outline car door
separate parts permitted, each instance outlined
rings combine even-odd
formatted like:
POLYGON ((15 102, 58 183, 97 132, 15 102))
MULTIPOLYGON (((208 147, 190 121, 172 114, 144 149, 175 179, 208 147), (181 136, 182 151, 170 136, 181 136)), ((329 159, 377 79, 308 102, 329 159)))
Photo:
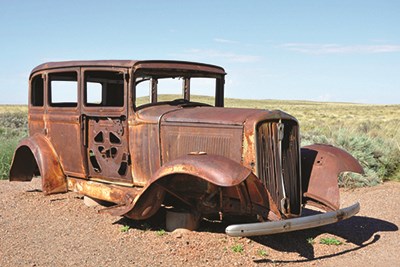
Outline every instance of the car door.
POLYGON ((47 93, 47 104, 44 119, 44 132, 52 144, 58 156, 64 172, 68 176, 72 176, 86 178, 86 155, 83 143, 83 137, 81 133, 81 128, 79 92, 80 90, 78 82, 80 78, 79 68, 69 68, 67 69, 49 71, 46 75, 47 93))
POLYGON ((82 120, 84 124, 85 138, 84 143, 86 151, 88 166, 88 177, 93 180, 98 180, 121 183, 132 183, 130 156, 128 146, 127 104, 127 70, 123 68, 113 68, 112 70, 97 68, 84 68, 82 71, 83 81, 82 79, 83 88, 82 99, 83 97, 82 120))

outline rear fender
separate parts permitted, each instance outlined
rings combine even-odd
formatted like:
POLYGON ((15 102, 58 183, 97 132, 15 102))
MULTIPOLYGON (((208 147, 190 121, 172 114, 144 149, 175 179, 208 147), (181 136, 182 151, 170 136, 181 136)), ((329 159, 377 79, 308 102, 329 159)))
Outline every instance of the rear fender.
POLYGON ((36 134, 32 136, 21 140, 16 149, 13 158, 10 170, 10 174, 9 181, 31 181, 33 176, 39 171, 42 179, 42 189, 45 194, 50 194, 54 193, 67 192, 67 185, 66 178, 63 172, 56 153, 50 142, 42 135, 36 134))
POLYGON ((362 174, 364 173, 363 169, 357 160, 347 152, 339 148, 329 145, 315 144, 307 146, 301 148, 301 159, 303 195, 304 197, 303 202, 309 204, 322 208, 328 211, 338 210, 340 206, 340 200, 338 182, 338 177, 341 172, 353 172, 362 174))

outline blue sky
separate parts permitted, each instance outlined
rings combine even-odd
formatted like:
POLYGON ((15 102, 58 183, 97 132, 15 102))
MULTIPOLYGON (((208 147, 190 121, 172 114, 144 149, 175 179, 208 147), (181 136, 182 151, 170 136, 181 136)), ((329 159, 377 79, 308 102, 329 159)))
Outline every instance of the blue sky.
POLYGON ((400 104, 400 1, 247 1, 39 1, 16 1, 0 0, 0 104, 27 104, 27 79, 32 68, 46 61, 96 59, 173 59, 204 62, 223 66, 227 72, 226 96, 238 98, 331 101, 384 104, 400 104))

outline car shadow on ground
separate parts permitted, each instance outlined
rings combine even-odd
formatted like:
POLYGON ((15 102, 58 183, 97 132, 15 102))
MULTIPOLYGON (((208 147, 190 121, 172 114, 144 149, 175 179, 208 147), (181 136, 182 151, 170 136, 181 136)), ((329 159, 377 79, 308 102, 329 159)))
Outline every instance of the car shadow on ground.
POLYGON ((305 259, 291 261, 263 259, 253 261, 259 263, 273 262, 276 263, 285 263, 306 262, 333 257, 361 249, 374 243, 379 241, 380 237, 379 232, 389 232, 398 231, 398 226, 388 221, 362 216, 354 216, 352 218, 333 224, 316 228, 294 232, 266 236, 252 237, 250 239, 263 245, 282 252, 295 252, 305 259), (316 257, 315 256, 313 246, 309 240, 315 240, 320 234, 330 234, 342 238, 348 243, 356 244, 356 247, 332 254, 316 257))
MULTIPOLYGON (((333 224, 316 228, 299 231, 264 236, 248 237, 249 239, 262 245, 278 251, 292 253, 298 253, 303 259, 288 261, 282 260, 260 259, 253 260, 256 263, 285 263, 308 262, 329 258, 349 253, 364 248, 377 242, 380 240, 380 232, 391 232, 398 231, 398 226, 390 222, 384 220, 362 216, 355 216, 349 219, 333 224), (357 246, 332 254, 315 257, 313 244, 308 240, 312 239, 317 241, 317 237, 323 234, 330 234, 341 238, 348 242, 357 246)), ((136 221, 125 218, 121 218, 113 224, 127 225, 131 228, 147 231, 148 230, 154 230, 165 229, 165 214, 160 213, 150 219, 142 221, 136 221)), ((216 222, 203 220, 200 225, 199 232, 225 233, 225 228, 230 224, 225 222, 216 222)))
POLYGON ((156 230, 165 229, 165 212, 163 209, 159 209, 159 211, 154 215, 148 219, 144 220, 135 220, 124 217, 121 218, 113 223, 114 224, 118 224, 122 226, 129 226, 129 228, 146 231, 151 230, 156 230))

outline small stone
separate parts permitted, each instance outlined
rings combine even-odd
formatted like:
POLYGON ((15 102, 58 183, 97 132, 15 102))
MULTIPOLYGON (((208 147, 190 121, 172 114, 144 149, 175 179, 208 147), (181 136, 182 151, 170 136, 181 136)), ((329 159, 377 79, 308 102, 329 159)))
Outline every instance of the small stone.
POLYGON ((192 232, 191 231, 187 229, 182 228, 178 228, 176 229, 171 233, 176 237, 180 235, 181 238, 184 234, 188 234, 192 232))
POLYGON ((182 233, 175 233, 174 236, 176 238, 182 238, 182 233))

